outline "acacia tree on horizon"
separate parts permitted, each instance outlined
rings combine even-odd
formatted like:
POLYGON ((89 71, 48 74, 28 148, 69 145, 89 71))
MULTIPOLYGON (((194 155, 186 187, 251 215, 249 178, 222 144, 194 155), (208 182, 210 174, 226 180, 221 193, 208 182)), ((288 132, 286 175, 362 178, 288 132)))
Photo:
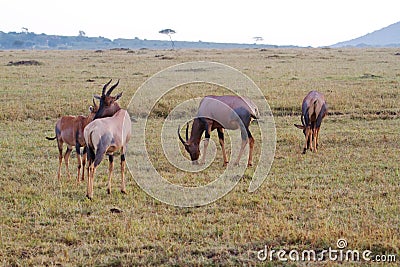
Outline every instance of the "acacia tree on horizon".
POLYGON ((255 42, 255 43, 260 42, 264 40, 263 37, 259 36, 257 36, 253 37, 253 38, 255 42))
POLYGON ((176 32, 174 30, 170 29, 164 29, 158 32, 161 34, 165 34, 169 36, 171 42, 172 48, 173 50, 174 48, 174 43, 172 39, 171 34, 175 34, 176 32))
POLYGON ((79 31, 79 37, 86 37, 86 33, 84 31, 80 30, 79 31))

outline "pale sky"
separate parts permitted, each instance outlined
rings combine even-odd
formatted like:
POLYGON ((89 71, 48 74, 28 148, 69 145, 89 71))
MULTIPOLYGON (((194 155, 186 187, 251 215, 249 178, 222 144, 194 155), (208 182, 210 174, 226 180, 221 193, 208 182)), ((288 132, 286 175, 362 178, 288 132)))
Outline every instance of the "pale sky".
POLYGON ((147 0, 132 1, 118 0, 109 1, 73 0, 64 1, 52 0, 0 0, 0 32, 21 32, 22 27, 27 28, 29 32, 73 36, 77 36, 82 30, 90 37, 102 36, 110 39, 125 38, 131 39, 135 37, 151 40, 167 40, 167 36, 157 33, 161 30, 168 28, 175 30, 176 34, 172 36, 174 40, 187 41, 254 43, 253 37, 259 36, 265 39, 259 43, 278 45, 323 46, 353 39, 400 21, 400 0, 296 0, 208 0, 188 1, 169 0, 165 1, 147 0))

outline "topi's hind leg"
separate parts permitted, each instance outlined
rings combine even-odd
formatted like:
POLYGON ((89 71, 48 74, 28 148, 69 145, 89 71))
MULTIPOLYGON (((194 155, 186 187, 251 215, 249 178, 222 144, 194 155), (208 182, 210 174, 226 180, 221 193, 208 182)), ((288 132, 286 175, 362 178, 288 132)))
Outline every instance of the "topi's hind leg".
POLYGON ((92 199, 93 197, 93 184, 95 169, 94 164, 95 154, 93 150, 89 148, 88 147, 87 153, 88 163, 87 172, 88 170, 87 187, 87 193, 86 195, 88 199, 92 199))
POLYGON ((68 179, 71 179, 71 176, 69 170, 69 158, 72 151, 72 148, 69 146, 68 146, 64 156, 64 161, 66 166, 67 176, 68 174, 68 179))
POLYGON ((227 166, 228 162, 228 161, 225 149, 224 140, 224 129, 222 128, 217 128, 218 135, 219 139, 219 142, 221 146, 223 157, 223 162, 224 160, 223 166, 227 166))
POLYGON ((58 140, 58 143, 59 157, 58 174, 57 175, 58 181, 60 181, 61 173, 61 169, 63 157, 63 142, 60 140, 58 140))
POLYGON ((254 139, 251 133, 247 127, 246 131, 247 129, 247 133, 249 140, 249 148, 248 165, 246 166, 251 167, 253 164, 253 155, 254 143, 254 139))
POLYGON ((319 140, 318 142, 319 138, 319 132, 320 128, 317 128, 316 131, 316 148, 318 148, 319 144, 319 140))
POLYGON ((253 157, 254 143, 254 139, 253 137, 249 137, 249 151, 248 166, 249 167, 253 166, 253 157))
POLYGON ((244 153, 245 147, 248 141, 248 139, 242 139, 242 142, 238 157, 237 158, 237 159, 234 164, 237 165, 239 165, 239 163, 243 153, 244 153))
POLYGON ((125 154, 121 154, 121 192, 125 194, 126 194, 125 177, 125 166, 126 168, 125 154))
POLYGON ((87 198, 91 200, 93 197, 93 188, 94 180, 95 168, 93 163, 92 161, 88 168, 87 191, 87 195, 86 193, 87 198))
POLYGON ((81 155, 80 144, 76 144, 75 148, 77 157, 77 184, 81 183, 80 182, 80 174, 82 166, 82 160, 81 155))
POLYGON ((82 172, 81 181, 84 181, 85 172, 85 168, 87 159, 87 147, 85 146, 83 150, 82 161, 82 172))
MULTIPOLYGON (((240 160, 244 152, 246 144, 248 143, 249 139, 249 133, 250 133, 247 128, 245 128, 243 124, 238 122, 241 133, 242 142, 238 157, 237 156, 237 160, 234 163, 234 165, 239 165, 240 160)), ((250 135, 251 137, 251 134, 250 135)))
POLYGON ((114 167, 114 157, 113 155, 109 155, 109 169, 108 180, 107 193, 110 194, 111 194, 111 186, 112 174, 114 167))

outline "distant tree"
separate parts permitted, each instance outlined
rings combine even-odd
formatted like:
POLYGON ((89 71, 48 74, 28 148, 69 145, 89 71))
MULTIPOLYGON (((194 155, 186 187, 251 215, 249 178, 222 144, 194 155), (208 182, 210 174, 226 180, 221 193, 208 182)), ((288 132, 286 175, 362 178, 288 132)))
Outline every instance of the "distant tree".
POLYGON ((22 32, 27 34, 29 32, 28 29, 29 28, 23 27, 21 28, 22 32))
POLYGON ((86 33, 84 31, 80 30, 79 33, 79 37, 85 37, 86 35, 86 33))
POLYGON ((161 34, 165 34, 169 36, 171 42, 172 48, 173 50, 174 48, 174 43, 172 39, 171 34, 175 34, 176 32, 174 30, 170 29, 164 29, 158 32, 161 34))
POLYGON ((257 36, 255 37, 253 37, 253 38, 255 42, 255 43, 260 42, 264 40, 263 37, 257 36))

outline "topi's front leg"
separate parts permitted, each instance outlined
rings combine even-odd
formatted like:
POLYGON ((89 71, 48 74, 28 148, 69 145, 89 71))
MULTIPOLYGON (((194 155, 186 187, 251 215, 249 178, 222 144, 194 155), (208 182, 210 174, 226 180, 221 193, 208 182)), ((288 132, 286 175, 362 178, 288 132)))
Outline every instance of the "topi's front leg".
POLYGON ((126 165, 125 156, 124 154, 121 154, 121 192, 124 194, 126 194, 125 177, 125 169, 126 165))
POLYGON ((111 186, 112 174, 114 167, 114 157, 113 155, 109 155, 109 169, 108 180, 107 193, 110 194, 111 194, 111 186))

